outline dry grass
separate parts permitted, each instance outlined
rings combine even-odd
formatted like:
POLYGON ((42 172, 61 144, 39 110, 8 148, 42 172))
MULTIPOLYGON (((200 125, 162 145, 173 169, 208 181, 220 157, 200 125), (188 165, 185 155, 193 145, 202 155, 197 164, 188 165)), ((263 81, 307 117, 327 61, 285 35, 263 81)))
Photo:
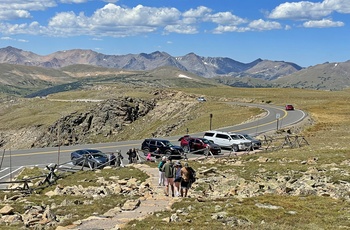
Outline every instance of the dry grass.
MULTIPOLYGON (((350 135, 349 131, 350 119, 348 119, 350 108, 349 90, 333 92, 296 89, 248 89, 224 87, 219 88, 186 89, 181 89, 182 91, 200 96, 204 95, 209 99, 208 103, 200 103, 190 112, 194 118, 189 123, 185 123, 172 134, 183 133, 187 127, 191 132, 208 130, 208 117, 210 113, 214 114, 213 124, 215 128, 238 123, 260 112, 260 111, 237 107, 232 107, 216 101, 241 101, 259 103, 269 103, 277 105, 292 104, 298 109, 306 111, 315 122, 312 126, 307 127, 302 133, 311 145, 296 149, 283 149, 277 152, 263 153, 270 161, 262 166, 272 174, 284 174, 291 170, 304 172, 308 167, 299 163, 316 157, 318 161, 315 167, 320 167, 324 165, 330 165, 340 169, 327 172, 332 181, 336 183, 340 180, 349 181, 350 169, 349 164, 341 164, 350 158, 350 135)), ((174 204, 173 211, 167 211, 155 214, 141 221, 133 220, 126 229, 183 229, 187 228, 200 229, 224 229, 233 227, 225 227, 220 220, 212 220, 212 214, 218 212, 215 208, 216 204, 231 217, 251 221, 251 226, 235 226, 234 229, 323 229, 348 228, 350 224, 350 204, 346 201, 314 196, 300 197, 279 196, 271 195, 239 200, 229 198, 214 202, 198 202, 189 198, 174 204), (179 208, 189 215, 180 215, 183 221, 176 223, 166 223, 162 219, 171 215, 179 208), (276 210, 260 209, 255 206, 256 203, 276 205, 283 208, 276 210)), ((259 174, 259 165, 255 160, 259 155, 242 156, 242 160, 247 162, 243 170, 233 169, 234 173, 248 180, 259 174)), ((150 130, 154 130, 166 123, 158 121, 148 124, 148 131, 140 132, 144 136, 150 135, 150 130)), ((84 96, 89 96, 98 99, 103 96, 97 91, 90 94, 77 94, 71 97, 78 98, 84 96)), ((139 92, 133 92, 134 95, 139 94, 142 98, 144 93, 149 96, 144 89, 139 92)), ((226 170, 225 165, 217 165, 217 167, 226 170)), ((1 124, 12 121, 7 119, 0 122, 1 124)), ((27 114, 31 114, 30 110, 22 109, 27 114)), ((70 98, 68 94, 63 98, 70 98)), ((201 166, 194 163, 194 167, 201 166)), ((3 111, 1 118, 5 117, 3 111)), ((172 122, 176 122, 175 118, 172 122)))

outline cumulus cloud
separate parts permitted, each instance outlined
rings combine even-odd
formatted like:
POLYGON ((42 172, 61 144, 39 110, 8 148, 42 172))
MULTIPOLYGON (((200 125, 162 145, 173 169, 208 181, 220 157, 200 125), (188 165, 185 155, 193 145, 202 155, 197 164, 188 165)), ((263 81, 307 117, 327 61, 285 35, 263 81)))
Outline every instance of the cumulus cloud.
POLYGON ((219 24, 236 25, 242 24, 247 22, 248 21, 232 14, 233 13, 227 12, 221 12, 207 16, 207 20, 209 20, 215 23, 219 24))
POLYGON ((31 16, 29 12, 25 10, 3 10, 5 11, 0 11, 0 20, 4 20, 5 21, 21 18, 31 18, 31 16))
POLYGON ((203 18, 210 14, 212 11, 211 9, 204 6, 200 6, 194 9, 191 9, 183 13, 182 16, 186 18, 203 18))
POLYGON ((307 28, 319 28, 336 27, 340 27, 344 26, 344 23, 339 21, 336 22, 328 19, 324 19, 315 21, 317 20, 308 21, 303 23, 303 26, 307 28))
POLYGON ((59 2, 66 3, 84 3, 88 1, 89 0, 62 0, 59 2))
POLYGON ((77 3, 75 4, 84 3, 88 1, 89 0, 60 0, 61 3, 77 3))
POLYGON ((302 19, 306 20, 311 19, 319 19, 329 15, 334 12, 343 13, 350 13, 350 4, 349 0, 325 0, 322 2, 315 2, 317 3, 307 1, 293 2, 288 2, 281 4, 271 11, 267 18, 276 19, 302 19))
POLYGON ((305 1, 297 2, 288 2, 281 4, 271 11, 267 16, 274 21, 260 19, 250 20, 237 16, 230 12, 213 12, 213 10, 204 6, 200 6, 181 12, 177 9, 173 7, 150 7, 139 5, 132 7, 120 6, 115 3, 119 0, 101 0, 107 3, 102 7, 97 9, 92 13, 88 15, 84 11, 80 12, 73 11, 59 12, 47 20, 47 25, 41 24, 33 17, 32 11, 43 11, 51 7, 57 6, 57 3, 74 4, 89 2, 94 0, 14 0, 10 2, 6 0, 0 0, 0 30, 3 35, 22 34, 31 34, 66 37, 86 35, 98 38, 105 36, 118 37, 124 37, 157 32, 165 34, 175 33, 184 34, 195 34, 201 32, 202 26, 206 26, 204 31, 218 34, 235 32, 258 31, 280 29, 292 29, 289 25, 282 26, 276 19, 288 19, 305 20, 304 27, 326 27, 343 26, 345 23, 322 19, 333 12, 344 13, 350 13, 350 7, 349 0, 326 0, 317 3, 305 1), (31 19, 33 22, 18 24, 5 23, 14 19, 31 19))
POLYGON ((280 23, 272 21, 265 21, 261 19, 257 20, 255 20, 249 23, 249 28, 253 29, 251 30, 256 30, 261 31, 266 30, 281 29, 282 27, 280 23))
POLYGON ((3 40, 15 40, 13 38, 9 37, 1 37, 0 39, 3 40))
POLYGON ((0 20, 5 21, 7 21, 17 19, 27 19, 32 17, 30 13, 30 11, 42 11, 47 9, 48 8, 56 6, 56 1, 52 0, 10 0, 12 1, 6 0, 0 0, 0 20))
POLYGON ((188 25, 168 25, 167 27, 166 25, 164 29, 166 34, 167 32, 171 33, 188 34, 194 34, 198 33, 198 31, 196 27, 188 25))
POLYGON ((243 32, 250 31, 251 29, 247 27, 238 27, 234 25, 220 25, 216 27, 213 31, 214 34, 220 34, 230 32, 243 32))

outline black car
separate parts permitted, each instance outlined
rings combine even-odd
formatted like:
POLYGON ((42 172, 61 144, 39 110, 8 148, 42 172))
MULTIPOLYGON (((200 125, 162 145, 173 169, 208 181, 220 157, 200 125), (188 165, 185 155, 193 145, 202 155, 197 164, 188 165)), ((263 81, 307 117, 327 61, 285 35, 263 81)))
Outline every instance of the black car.
POLYGON ((82 165, 87 167, 96 168, 102 168, 108 164, 109 158, 107 155, 99 150, 93 149, 80 149, 82 150, 77 150, 71 153, 71 159, 73 164, 76 165, 82 165))
POLYGON ((162 139, 157 139, 151 138, 153 139, 145 139, 141 145, 141 149, 145 154, 146 155, 149 151, 153 156, 160 157, 161 155, 170 156, 176 158, 180 158, 184 155, 184 151, 182 147, 174 145, 168 140, 162 139), (153 153, 155 152, 157 148, 159 148, 159 152, 155 154, 153 153))

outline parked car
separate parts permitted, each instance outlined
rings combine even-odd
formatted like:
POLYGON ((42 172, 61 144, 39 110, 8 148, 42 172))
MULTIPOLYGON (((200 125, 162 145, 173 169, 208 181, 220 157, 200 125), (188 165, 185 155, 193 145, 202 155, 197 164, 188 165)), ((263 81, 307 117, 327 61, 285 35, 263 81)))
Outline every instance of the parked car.
POLYGON ((183 155, 184 157, 184 151, 182 147, 180 146, 173 145, 169 140, 163 139, 158 139, 152 138, 150 139, 146 139, 142 142, 141 146, 141 150, 143 150, 146 156, 150 151, 151 153, 152 157, 153 156, 160 157, 160 155, 171 156, 171 157, 176 158, 182 158, 183 155), (155 155, 153 154, 152 153, 158 148, 159 148, 159 155, 155 155))
POLYGON ((285 106, 285 110, 294 110, 294 106, 290 104, 288 104, 285 106))
POLYGON ((243 133, 236 133, 241 139, 246 140, 250 140, 252 143, 252 150, 261 148, 261 141, 247 134, 243 133))
POLYGON ((198 96, 197 101, 202 102, 206 102, 206 101, 205 97, 199 97, 198 96))
POLYGON ((214 131, 207 131, 206 133, 205 131, 203 138, 205 138, 220 146, 222 148, 228 148, 236 152, 240 150, 246 150, 252 147, 252 142, 249 140, 244 140, 242 139, 236 134, 228 132, 214 131))
POLYGON ((99 150, 95 149, 80 149, 82 150, 77 150, 71 153, 71 159, 74 165, 83 165, 87 167, 98 168, 103 168, 109 160, 109 157, 104 153, 99 150))
POLYGON ((185 152, 191 152, 202 153, 206 152, 204 150, 208 147, 212 154, 217 154, 221 153, 221 147, 218 145, 204 138, 196 137, 190 137, 189 135, 185 135, 185 136, 179 139, 181 147, 183 148, 185 152), (198 150, 202 150, 203 151, 198 151, 198 150))

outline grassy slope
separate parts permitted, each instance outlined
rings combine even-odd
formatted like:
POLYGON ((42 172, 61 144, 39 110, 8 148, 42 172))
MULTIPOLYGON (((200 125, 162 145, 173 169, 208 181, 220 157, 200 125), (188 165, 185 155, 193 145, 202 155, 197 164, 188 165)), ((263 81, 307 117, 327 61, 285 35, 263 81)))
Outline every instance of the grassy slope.
MULTIPOLYGON (((349 90, 332 92, 295 89, 249 89, 224 87, 219 88, 188 89, 180 89, 196 95, 206 95, 209 103, 199 105, 209 106, 198 110, 204 109, 203 122, 199 117, 196 121, 201 129, 206 129, 208 112, 213 109, 221 114, 227 116, 228 110, 216 108, 217 104, 209 102, 220 100, 224 97, 228 100, 249 101, 257 103, 264 103, 268 102, 278 105, 283 105, 287 103, 293 104, 297 109, 301 109, 309 113, 316 122, 313 126, 309 127, 303 132, 310 145, 297 149, 284 149, 277 152, 265 153, 263 156, 273 160, 267 164, 257 164, 249 159, 257 159, 259 155, 243 156, 242 160, 248 162, 243 170, 236 170, 235 173, 246 179, 253 179, 259 172, 260 165, 273 173, 286 173, 290 170, 307 170, 308 166, 303 166, 298 163, 313 158, 318 158, 317 165, 313 166, 317 168, 323 165, 333 164, 341 170, 327 171, 330 180, 334 182, 341 180, 349 181, 350 169, 349 164, 339 165, 350 157, 350 136, 348 129, 350 122, 348 118, 350 109, 349 96, 349 90), (280 160, 287 162, 296 162, 281 166, 280 160)), ((130 224, 137 224, 131 229, 150 229, 153 225, 158 229, 166 228, 171 229, 188 228, 199 229, 212 229, 223 228, 222 224, 218 221, 211 220, 211 213, 215 213, 215 205, 218 205, 231 216, 250 220, 254 223, 253 227, 241 227, 236 229, 330 229, 336 226, 350 226, 350 206, 348 202, 322 197, 309 196, 305 197, 291 197, 271 195, 246 199, 242 201, 230 198, 215 202, 203 203, 190 199, 174 204, 174 210, 181 209, 188 210, 188 206, 192 206, 192 210, 187 218, 192 222, 166 223, 161 219, 170 216, 172 212, 162 212, 158 216, 154 215, 140 222, 134 221, 130 224), (257 209, 254 203, 269 204, 283 207, 283 210, 273 210, 257 209), (287 211, 296 211, 296 215, 290 215, 287 211)), ((148 92, 143 90, 128 92, 124 89, 115 90, 116 96, 121 93, 146 96, 148 92)), ((93 93, 72 96, 80 99, 83 95, 95 98, 99 98, 98 91, 93 93)), ((242 110, 235 110, 236 115, 240 115, 242 110)), ((193 164, 194 168, 200 165, 193 164)), ((222 122, 218 120, 213 123, 222 122)))

